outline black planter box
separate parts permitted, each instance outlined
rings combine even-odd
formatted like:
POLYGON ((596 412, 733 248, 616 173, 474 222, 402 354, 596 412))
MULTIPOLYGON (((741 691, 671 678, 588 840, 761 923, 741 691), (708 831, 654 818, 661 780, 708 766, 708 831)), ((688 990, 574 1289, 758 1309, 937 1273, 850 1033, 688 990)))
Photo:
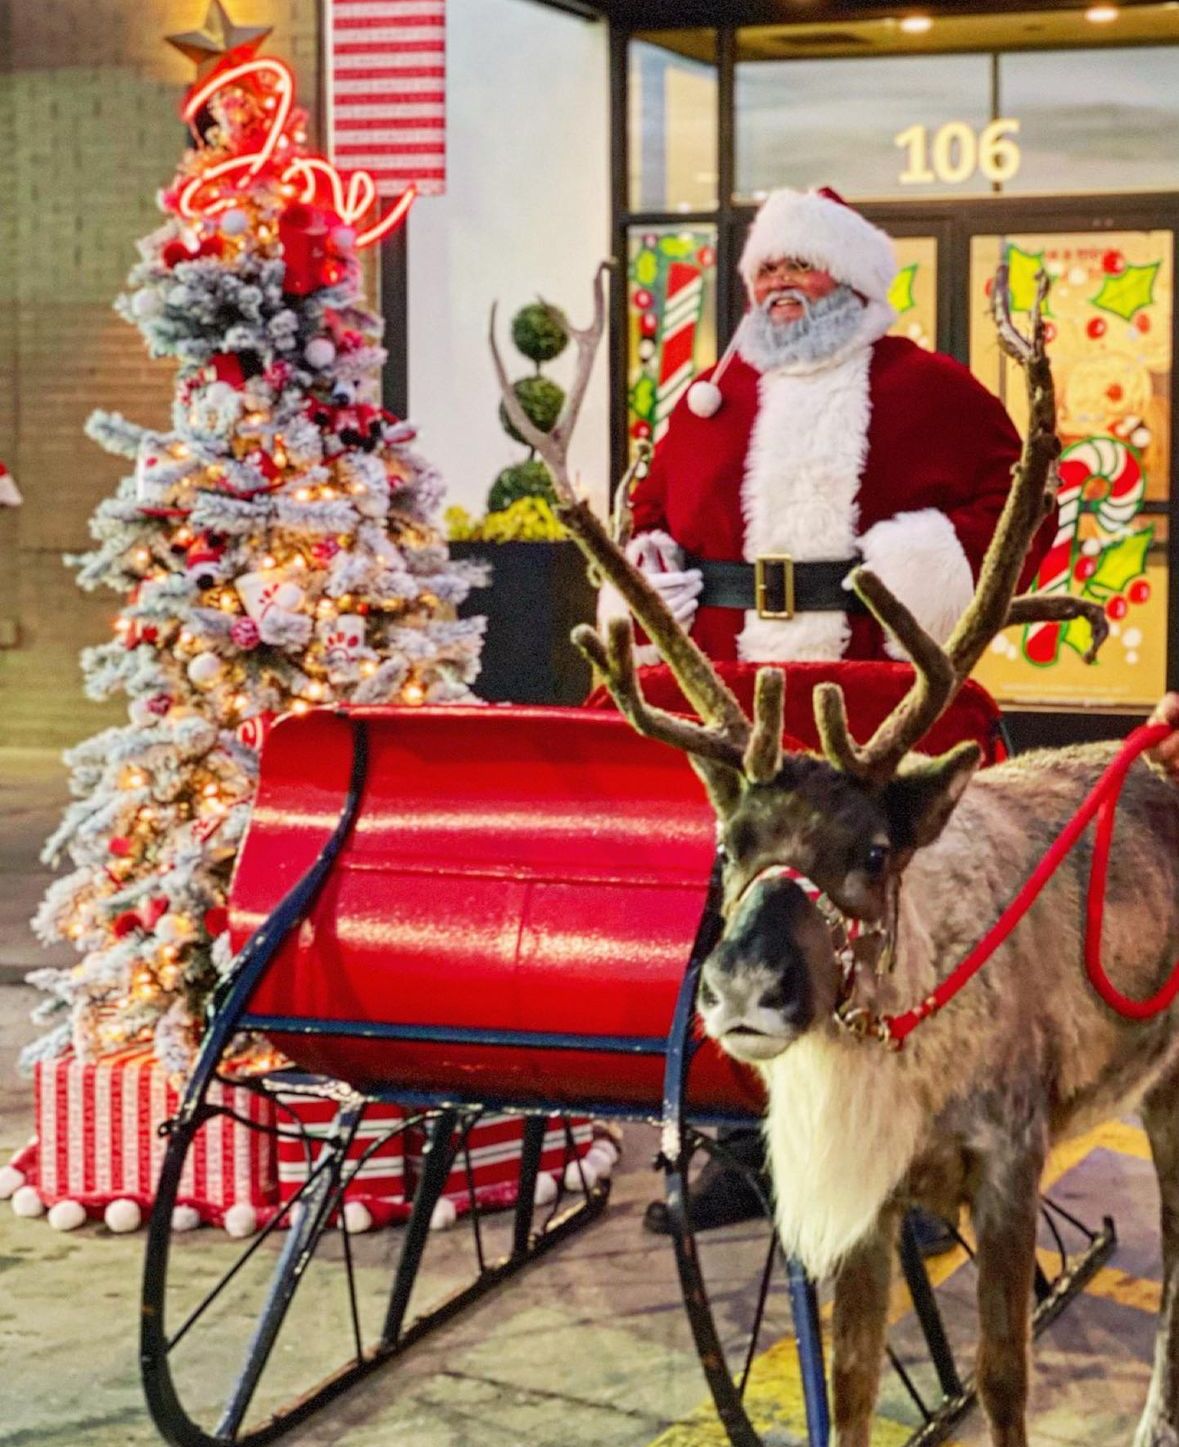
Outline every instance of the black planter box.
POLYGON ((594 621, 597 594, 588 582, 585 560, 573 542, 451 542, 450 554, 457 559, 485 561, 492 566, 491 586, 472 590, 459 610, 460 616, 487 615, 487 629, 482 655, 482 671, 473 690, 487 701, 576 705, 581 703, 590 689, 591 669, 570 641, 570 633, 577 623, 594 621))

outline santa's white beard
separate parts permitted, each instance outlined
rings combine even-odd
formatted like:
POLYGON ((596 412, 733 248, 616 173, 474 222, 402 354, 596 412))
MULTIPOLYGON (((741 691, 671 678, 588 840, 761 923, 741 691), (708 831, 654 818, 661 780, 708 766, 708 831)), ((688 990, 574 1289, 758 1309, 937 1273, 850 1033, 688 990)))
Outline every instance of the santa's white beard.
POLYGON ((791 364, 813 365, 839 353, 853 337, 863 321, 864 305, 860 298, 850 287, 841 284, 826 296, 814 302, 792 287, 778 290, 750 309, 743 322, 738 350, 744 360, 763 373, 791 364), (804 308, 804 315, 783 323, 773 319, 769 309, 784 296, 800 301, 804 308))

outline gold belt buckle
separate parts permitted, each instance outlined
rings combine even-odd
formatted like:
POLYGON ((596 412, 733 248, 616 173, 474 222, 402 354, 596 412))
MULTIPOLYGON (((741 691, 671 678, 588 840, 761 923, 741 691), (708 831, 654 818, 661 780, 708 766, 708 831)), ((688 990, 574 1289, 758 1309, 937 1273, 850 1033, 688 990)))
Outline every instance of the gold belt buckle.
POLYGON ((755 606, 759 618, 777 620, 791 619, 795 614, 795 595, 794 560, 790 554, 759 555, 755 562, 755 606), (781 567, 784 609, 779 610, 771 609, 768 605, 767 567, 781 567))

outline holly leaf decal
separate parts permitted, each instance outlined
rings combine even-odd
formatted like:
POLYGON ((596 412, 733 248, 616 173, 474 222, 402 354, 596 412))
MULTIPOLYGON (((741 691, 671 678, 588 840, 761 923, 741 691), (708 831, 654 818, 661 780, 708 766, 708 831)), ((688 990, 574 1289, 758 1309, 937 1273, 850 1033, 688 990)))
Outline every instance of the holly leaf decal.
POLYGON ((1092 627, 1087 619, 1081 617, 1068 621, 1063 628, 1060 641, 1062 645, 1071 649, 1083 657, 1088 651, 1092 642, 1092 627))
MULTIPOLYGON (((1023 250, 1013 242, 1007 247, 1006 258, 1008 269, 1008 288, 1012 310, 1016 312, 1029 312, 1035 304, 1038 274, 1043 268, 1044 252, 1032 253, 1023 250)), ((1051 314, 1046 304, 1045 314, 1051 314)))
POLYGON ((1086 590, 1103 599, 1123 591, 1130 582, 1145 573, 1147 555, 1154 531, 1153 526, 1147 526, 1105 549, 1099 558, 1096 570, 1087 582, 1086 590))
POLYGON ((656 388, 654 380, 649 374, 645 373, 638 378, 631 391, 631 411, 638 416, 649 420, 653 418, 656 396, 656 388))
POLYGON ((697 241, 690 234, 682 236, 676 235, 662 237, 659 242, 659 248, 663 255, 675 259, 689 258, 697 248, 697 241))
POLYGON ((1144 265, 1127 265, 1121 273, 1105 277, 1097 294, 1091 299, 1092 305, 1110 312, 1122 319, 1129 321, 1140 311, 1153 303, 1154 282, 1162 262, 1155 262, 1144 265))
POLYGON ((915 306, 914 291, 914 283, 919 263, 913 263, 904 267, 898 272, 889 289, 887 300, 898 315, 902 315, 915 306))
POLYGON ((655 252, 649 249, 643 249, 636 258, 633 267, 633 278, 642 287, 649 288, 655 281, 658 274, 658 258, 655 252))

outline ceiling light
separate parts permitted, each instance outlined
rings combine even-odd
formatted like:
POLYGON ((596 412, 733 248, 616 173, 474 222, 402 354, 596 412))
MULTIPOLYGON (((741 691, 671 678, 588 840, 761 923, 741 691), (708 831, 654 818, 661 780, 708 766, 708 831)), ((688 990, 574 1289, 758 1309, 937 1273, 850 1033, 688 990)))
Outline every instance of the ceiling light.
POLYGON ((911 34, 923 34, 929 31, 933 25, 930 17, 926 15, 909 15, 900 19, 899 26, 904 33, 911 34))
POLYGON ((1085 19, 1092 23, 1108 23, 1117 19, 1119 15, 1119 8, 1115 5, 1093 5, 1085 11, 1085 19))

